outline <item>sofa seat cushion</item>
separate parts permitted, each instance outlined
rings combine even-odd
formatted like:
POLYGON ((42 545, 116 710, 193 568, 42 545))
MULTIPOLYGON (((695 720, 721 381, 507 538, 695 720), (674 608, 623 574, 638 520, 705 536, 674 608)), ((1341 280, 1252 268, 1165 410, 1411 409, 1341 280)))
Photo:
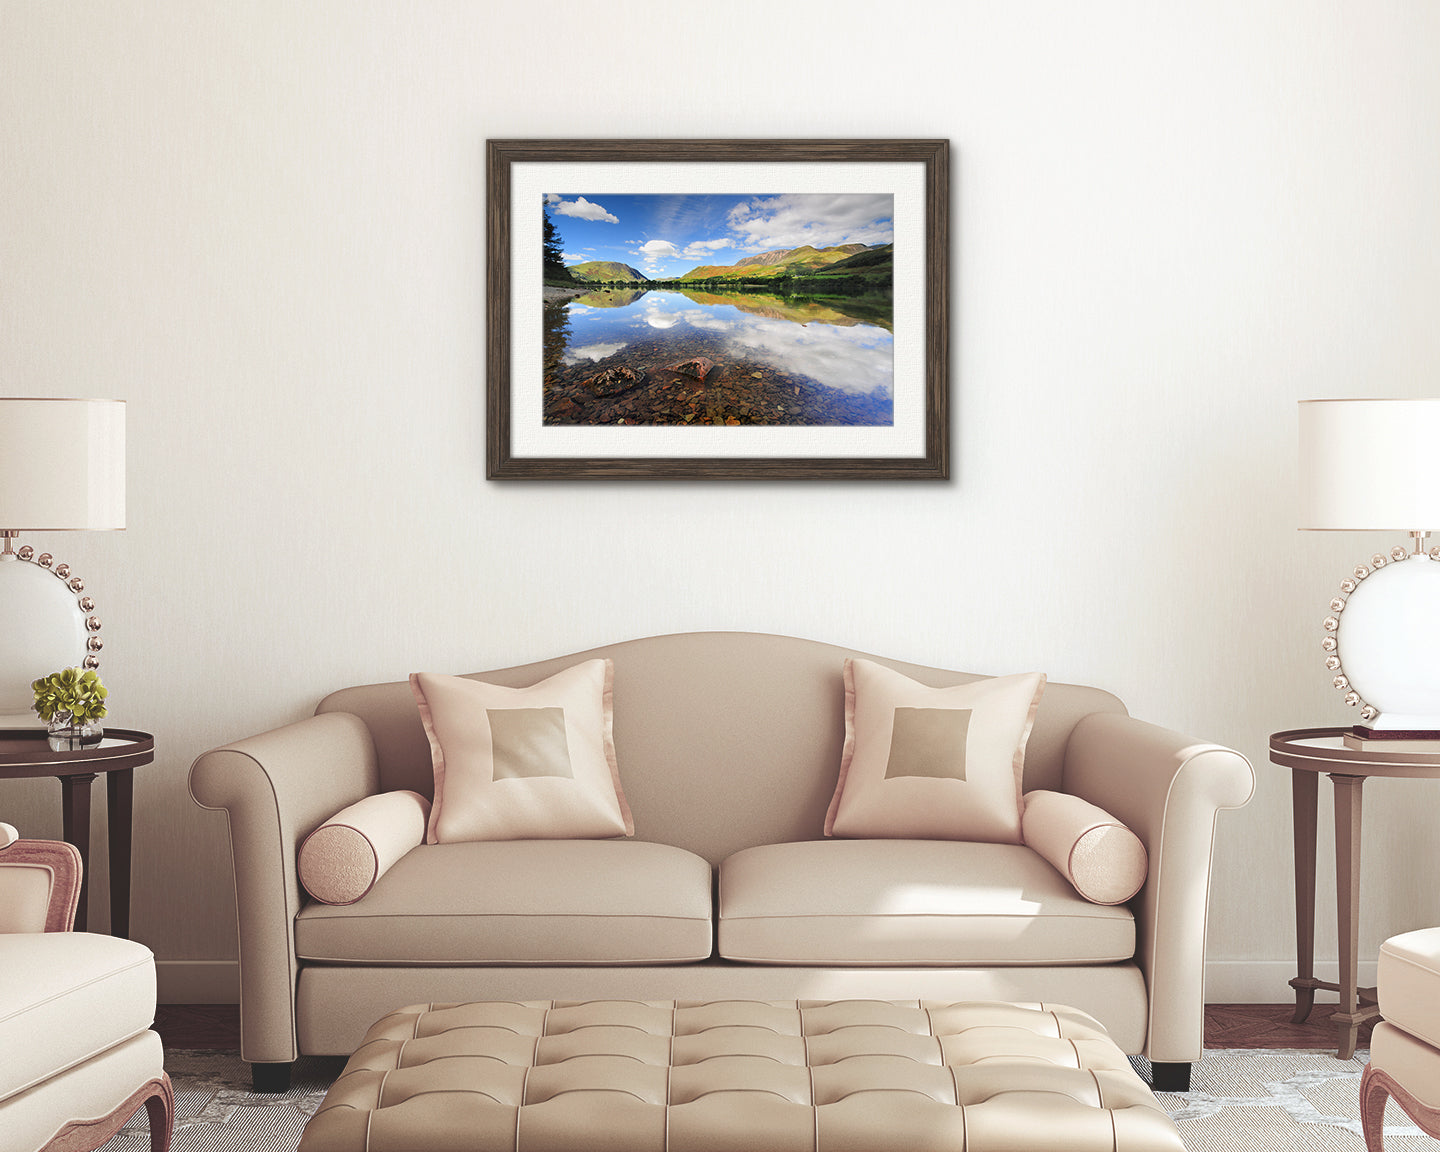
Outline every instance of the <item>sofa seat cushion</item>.
POLYGON ((1127 906, 1099 906, 1085 901, 1051 865, 1026 846, 921 840, 831 840, 760 846, 740 851, 724 861, 720 870, 718 951, 724 959, 771 964, 877 965, 1038 965, 1107 963, 1131 959, 1135 949, 1135 921, 1127 906))
POLYGON ((654 843, 606 840, 514 840, 419 845, 404 856, 357 903, 341 906, 310 903, 296 916, 296 954, 308 961, 348 964, 452 965, 505 964, 625 965, 692 962, 709 958, 712 946, 712 872, 707 861, 683 849, 654 843))
POLYGON ((153 955, 148 948, 135 942, 100 934, 57 932, 0 935, 0 1101, 77 1065, 150 1028, 156 1003, 156 975, 153 955))

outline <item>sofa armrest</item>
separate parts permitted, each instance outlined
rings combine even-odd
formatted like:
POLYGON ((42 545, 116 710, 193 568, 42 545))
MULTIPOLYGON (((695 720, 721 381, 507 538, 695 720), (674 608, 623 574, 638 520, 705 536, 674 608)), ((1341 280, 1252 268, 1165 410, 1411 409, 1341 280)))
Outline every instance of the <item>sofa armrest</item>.
POLYGON ((1137 962, 1146 977, 1150 1008, 1145 1054, 1156 1063, 1186 1063, 1198 1060, 1203 1050, 1205 938, 1215 823, 1218 810, 1243 806, 1254 792, 1255 774, 1248 760, 1237 752, 1118 714, 1097 713, 1084 717, 1074 728, 1067 747, 1062 788, 1104 809, 1130 828, 1145 843, 1149 858, 1147 882, 1131 903, 1137 919, 1137 962))
POLYGON ((326 713, 203 753, 190 768, 190 793, 200 805, 227 812, 239 923, 242 1057, 249 1062, 284 1063, 297 1058, 294 1000, 298 971, 292 923, 303 902, 296 865, 299 842, 315 827, 342 808, 378 790, 378 771, 373 739, 364 722, 350 713, 326 713))

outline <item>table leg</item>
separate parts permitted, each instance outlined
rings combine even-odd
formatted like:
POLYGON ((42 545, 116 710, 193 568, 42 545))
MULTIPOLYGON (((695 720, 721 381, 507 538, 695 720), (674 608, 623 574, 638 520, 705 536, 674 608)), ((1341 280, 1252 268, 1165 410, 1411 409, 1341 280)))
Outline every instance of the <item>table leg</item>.
POLYGON ((1292 798, 1295 875, 1295 913, 1297 948, 1297 977, 1289 982, 1297 995, 1293 1023, 1304 1023, 1313 1009, 1316 984, 1314 973, 1314 947, 1318 773, 1292 768, 1292 798))
POLYGON ((90 786, 96 775, 81 773, 62 777, 62 818, 63 838, 77 848, 81 858, 82 876, 78 907, 74 927, 76 931, 86 931, 88 922, 88 896, 89 886, 90 786))
POLYGON ((1359 1025, 1371 1015, 1360 1011, 1358 984, 1358 961, 1362 788, 1365 777, 1331 774, 1334 792, 1337 880, 1337 922, 1339 942, 1339 977, 1340 1009, 1332 1018, 1337 1024, 1339 1035, 1338 1059, 1351 1060, 1356 1048, 1359 1025))
POLYGON ((111 935, 129 938, 133 801, 133 769, 123 769, 107 773, 107 819, 109 843, 110 897, 111 935))

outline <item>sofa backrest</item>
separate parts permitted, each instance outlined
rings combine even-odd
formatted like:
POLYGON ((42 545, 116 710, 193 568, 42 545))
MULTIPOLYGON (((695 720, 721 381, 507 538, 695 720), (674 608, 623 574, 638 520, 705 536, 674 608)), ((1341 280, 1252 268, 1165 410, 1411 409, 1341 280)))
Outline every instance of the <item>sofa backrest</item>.
MULTIPOLYGON (((528 686, 583 660, 606 656, 614 662, 614 737, 621 780, 634 818, 637 839, 681 846, 716 863, 738 850, 755 845, 821 838, 825 814, 836 784, 844 735, 843 660, 852 655, 874 660, 930 686, 943 687, 985 678, 977 675, 900 662, 818 642, 783 636, 737 632, 708 632, 648 637, 516 667, 471 674, 473 678, 510 686, 528 686)), ((362 717, 375 739, 382 790, 412 789, 428 796, 434 793, 429 746, 409 684, 402 682, 346 688, 323 699, 316 712, 345 711, 362 717)), ((1077 720, 1092 712, 1125 712, 1120 700, 1099 689, 1050 682, 1042 697, 1026 756, 1025 789, 1058 788, 1066 741, 1077 720)))

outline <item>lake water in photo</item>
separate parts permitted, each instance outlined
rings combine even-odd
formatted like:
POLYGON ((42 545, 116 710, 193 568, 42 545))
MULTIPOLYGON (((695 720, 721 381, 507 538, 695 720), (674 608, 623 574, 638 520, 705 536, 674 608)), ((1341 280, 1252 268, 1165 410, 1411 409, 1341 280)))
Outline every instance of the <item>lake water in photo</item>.
POLYGON ((750 290, 647 288, 574 289, 543 308, 545 424, 710 425, 893 425, 893 341, 890 294, 811 297, 750 290))

